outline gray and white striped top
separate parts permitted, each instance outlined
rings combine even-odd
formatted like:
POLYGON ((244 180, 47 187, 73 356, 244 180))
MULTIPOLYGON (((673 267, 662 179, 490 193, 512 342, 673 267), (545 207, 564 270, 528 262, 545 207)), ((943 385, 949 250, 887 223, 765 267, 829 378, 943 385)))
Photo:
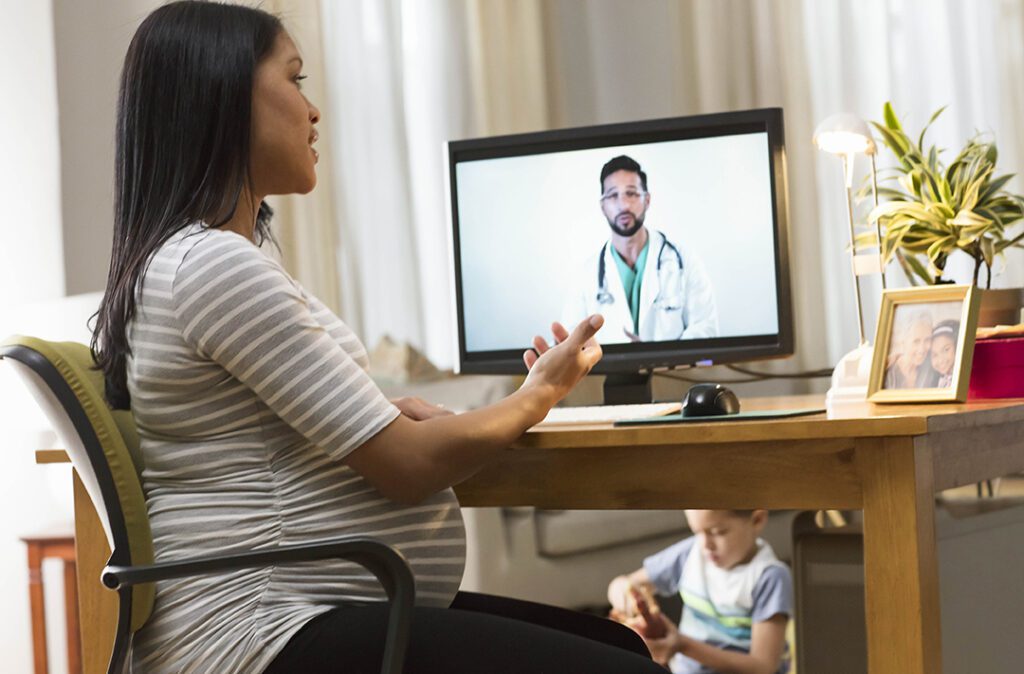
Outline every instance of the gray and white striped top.
MULTIPOLYGON (((408 557, 417 580, 417 603, 447 606, 459 586, 465 557, 465 534, 457 500, 449 489, 412 508, 392 503, 341 461, 400 414, 366 374, 366 350, 349 328, 295 282, 280 265, 241 235, 194 224, 177 233, 156 252, 142 282, 136 317, 129 327, 128 383, 145 463, 142 479, 158 562, 238 548, 249 549, 325 539, 345 534, 370 534, 398 547, 408 557)), ((384 596, 371 573, 353 564, 329 561, 250 570, 158 583, 153 616, 134 638, 132 661, 136 672, 262 672, 297 629, 313 617, 346 600, 380 599, 384 596)))

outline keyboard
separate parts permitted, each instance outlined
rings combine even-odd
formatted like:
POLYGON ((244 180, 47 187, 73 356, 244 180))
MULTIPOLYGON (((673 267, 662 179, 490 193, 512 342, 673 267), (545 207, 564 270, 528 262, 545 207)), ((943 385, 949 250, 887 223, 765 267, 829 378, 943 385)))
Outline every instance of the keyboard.
POLYGON ((629 419, 650 418, 678 413, 681 408, 681 402, 666 402, 660 403, 566 407, 558 407, 551 409, 548 415, 541 423, 545 425, 610 423, 617 421, 629 419))

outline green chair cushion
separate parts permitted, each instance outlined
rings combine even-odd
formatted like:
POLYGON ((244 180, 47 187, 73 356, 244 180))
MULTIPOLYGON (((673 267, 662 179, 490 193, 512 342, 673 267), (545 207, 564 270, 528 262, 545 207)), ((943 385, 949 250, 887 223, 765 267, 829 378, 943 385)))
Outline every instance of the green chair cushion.
MULTIPOLYGON (((107 404, 103 395, 104 382, 103 373, 96 368, 89 347, 73 342, 51 342, 31 337, 15 336, 4 341, 3 346, 19 345, 37 351, 55 367, 70 387, 93 427, 108 463, 124 518, 129 546, 131 565, 150 565, 154 559, 151 529, 140 479, 143 466, 137 431, 130 411, 112 410, 107 404)), ((144 624, 152 612, 155 590, 154 585, 150 583, 133 587, 131 631, 136 631, 144 624)))

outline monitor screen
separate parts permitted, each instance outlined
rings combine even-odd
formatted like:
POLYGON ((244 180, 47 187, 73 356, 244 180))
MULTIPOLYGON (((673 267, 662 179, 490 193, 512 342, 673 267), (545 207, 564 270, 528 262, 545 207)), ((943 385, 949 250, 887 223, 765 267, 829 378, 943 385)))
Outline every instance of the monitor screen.
POLYGON ((450 142, 448 149, 453 268, 460 371, 470 373, 523 372, 521 355, 535 334, 550 335, 550 322, 558 320, 570 328, 593 312, 605 315, 605 324, 597 336, 606 354, 597 372, 630 372, 705 362, 731 362, 792 354, 793 343, 788 270, 785 179, 781 109, 767 109, 450 142))

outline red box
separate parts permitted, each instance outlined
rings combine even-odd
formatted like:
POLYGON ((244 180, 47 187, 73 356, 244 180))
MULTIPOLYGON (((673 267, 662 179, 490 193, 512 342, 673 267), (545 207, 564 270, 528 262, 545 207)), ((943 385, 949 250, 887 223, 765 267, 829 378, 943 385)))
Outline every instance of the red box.
POLYGON ((978 340, 975 345, 968 395, 968 399, 1005 398, 1024 398, 1024 337, 978 340))

